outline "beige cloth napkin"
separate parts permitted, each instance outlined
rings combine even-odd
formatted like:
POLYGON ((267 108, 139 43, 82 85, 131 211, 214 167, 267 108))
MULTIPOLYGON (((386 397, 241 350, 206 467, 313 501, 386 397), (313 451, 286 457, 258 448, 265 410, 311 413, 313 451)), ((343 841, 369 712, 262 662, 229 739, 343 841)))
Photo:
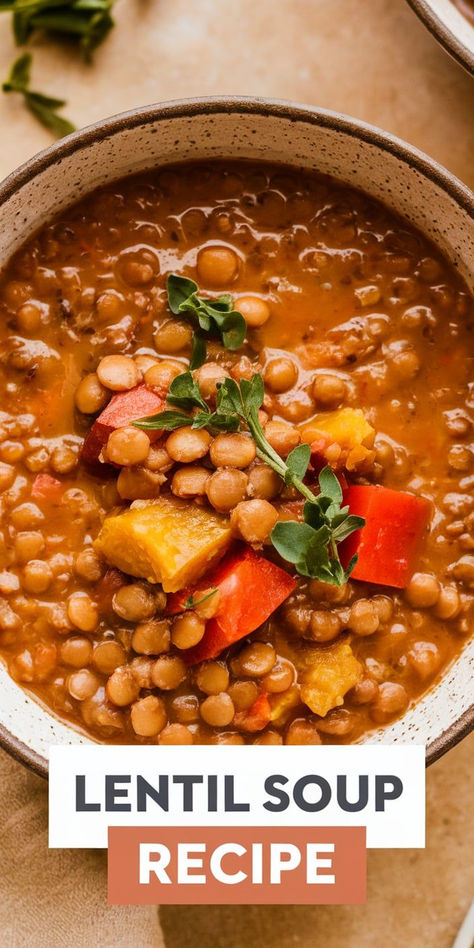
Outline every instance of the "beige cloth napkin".
POLYGON ((48 809, 47 784, 0 750, 0 944, 5 948, 91 948, 165 948, 156 907, 107 906, 106 853, 99 850, 48 850, 47 835, 48 809))

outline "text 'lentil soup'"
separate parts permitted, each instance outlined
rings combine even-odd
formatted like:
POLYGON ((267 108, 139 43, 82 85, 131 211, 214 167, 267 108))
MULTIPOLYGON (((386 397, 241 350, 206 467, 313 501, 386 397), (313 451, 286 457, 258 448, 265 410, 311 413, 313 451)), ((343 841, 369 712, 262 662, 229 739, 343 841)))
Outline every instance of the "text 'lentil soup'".
POLYGON ((400 715, 435 682, 471 633, 474 578, 472 402, 473 303, 458 275, 425 238, 366 195, 317 175, 265 164, 220 162, 161 169, 101 189, 45 227, 13 257, 0 279, 1 337, 0 488, 1 492, 0 649, 11 675, 61 717, 99 740, 121 742, 307 744, 352 740, 400 715))

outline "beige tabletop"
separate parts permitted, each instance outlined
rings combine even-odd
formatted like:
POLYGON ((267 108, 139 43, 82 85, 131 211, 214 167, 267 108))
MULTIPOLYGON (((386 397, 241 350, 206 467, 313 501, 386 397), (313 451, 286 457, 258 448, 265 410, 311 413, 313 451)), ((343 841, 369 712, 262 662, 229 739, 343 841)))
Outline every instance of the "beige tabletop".
MULTIPOLYGON (((206 94, 247 94, 293 99, 344 112, 377 125, 404 138, 440 161, 469 185, 474 186, 474 82, 440 49, 403 0, 156 0, 116 0, 116 28, 96 54, 94 67, 84 66, 76 56, 42 40, 34 41, 33 87, 68 99, 66 113, 79 127, 124 109, 167 99, 206 94)), ((265 944, 277 948, 399 948, 448 948, 474 894, 474 822, 472 818, 474 737, 469 738, 428 772, 428 850, 369 853, 369 901, 364 907, 164 908, 160 912, 162 935, 154 909, 130 909, 118 914, 105 906, 105 859, 98 853, 48 853, 46 846, 46 798, 43 783, 0 754, 0 802, 2 842, 0 853, 0 928, 5 946, 96 948, 151 948, 166 943, 167 948, 255 948, 265 944)), ((0 97, 0 177, 52 140, 25 110, 15 95, 0 97)), ((4 27, 0 34, 0 78, 5 77, 16 54, 10 34, 8 15, 2 14, 4 27)))

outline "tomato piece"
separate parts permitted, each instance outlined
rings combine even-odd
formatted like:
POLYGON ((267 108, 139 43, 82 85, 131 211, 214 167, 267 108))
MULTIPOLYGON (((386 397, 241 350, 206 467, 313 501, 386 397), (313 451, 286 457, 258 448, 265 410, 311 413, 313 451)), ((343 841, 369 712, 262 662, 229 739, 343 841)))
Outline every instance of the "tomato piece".
POLYGON ((41 473, 36 475, 33 482, 31 492, 31 499, 44 502, 55 503, 59 501, 61 495, 62 489, 61 481, 46 473, 41 473))
POLYGON ((358 561, 352 573, 352 578, 368 582, 400 588, 406 587, 415 570, 419 548, 430 518, 431 504, 427 499, 407 493, 379 486, 351 485, 344 493, 344 504, 349 504, 350 513, 366 518, 365 526, 341 543, 339 549, 341 561, 345 567, 354 554, 358 554, 358 561))
MULTIPOLYGON (((100 455, 111 433, 118 428, 123 427, 138 419, 161 412, 165 406, 165 398, 144 384, 140 384, 134 388, 114 395, 108 404, 94 422, 84 442, 82 450, 82 459, 91 465, 99 462, 100 455)), ((161 436, 162 431, 147 431, 149 437, 152 442, 161 436)))
POLYGON ((230 553, 196 585, 169 596, 167 610, 170 615, 181 612, 190 594, 197 602, 206 591, 213 587, 219 589, 219 599, 216 614, 207 621, 204 636, 198 645, 181 653, 184 660, 192 664, 217 657, 224 649, 257 629, 274 612, 296 587, 296 582, 287 572, 253 551, 249 546, 230 553))

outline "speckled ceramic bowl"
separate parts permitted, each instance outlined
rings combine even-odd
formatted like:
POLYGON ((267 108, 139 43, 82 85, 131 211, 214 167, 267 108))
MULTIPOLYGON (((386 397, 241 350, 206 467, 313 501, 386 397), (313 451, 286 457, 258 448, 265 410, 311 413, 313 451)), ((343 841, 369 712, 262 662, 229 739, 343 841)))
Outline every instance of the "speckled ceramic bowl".
MULTIPOLYGON (((327 173, 378 198, 431 238, 468 281, 474 248, 474 197, 455 178, 417 151, 378 130, 330 112, 275 101, 231 98, 209 98, 148 107, 111 118, 70 136, 26 163, 0 186, 0 266, 40 226, 94 188, 106 182, 165 163, 189 159, 223 157, 261 159, 283 162, 327 173)), ((473 680, 474 642, 468 645, 437 686, 397 722, 368 736, 369 742, 420 742, 428 744, 428 762, 433 761, 474 728, 473 680)), ((63 724, 12 681, 0 665, 0 741, 7 750, 41 774, 47 774, 48 744, 85 742, 89 739, 63 724)))
POLYGON ((461 11, 461 4, 458 8, 452 0, 407 0, 410 5, 432 34, 453 58, 457 60, 470 74, 474 76, 474 27, 461 11))

